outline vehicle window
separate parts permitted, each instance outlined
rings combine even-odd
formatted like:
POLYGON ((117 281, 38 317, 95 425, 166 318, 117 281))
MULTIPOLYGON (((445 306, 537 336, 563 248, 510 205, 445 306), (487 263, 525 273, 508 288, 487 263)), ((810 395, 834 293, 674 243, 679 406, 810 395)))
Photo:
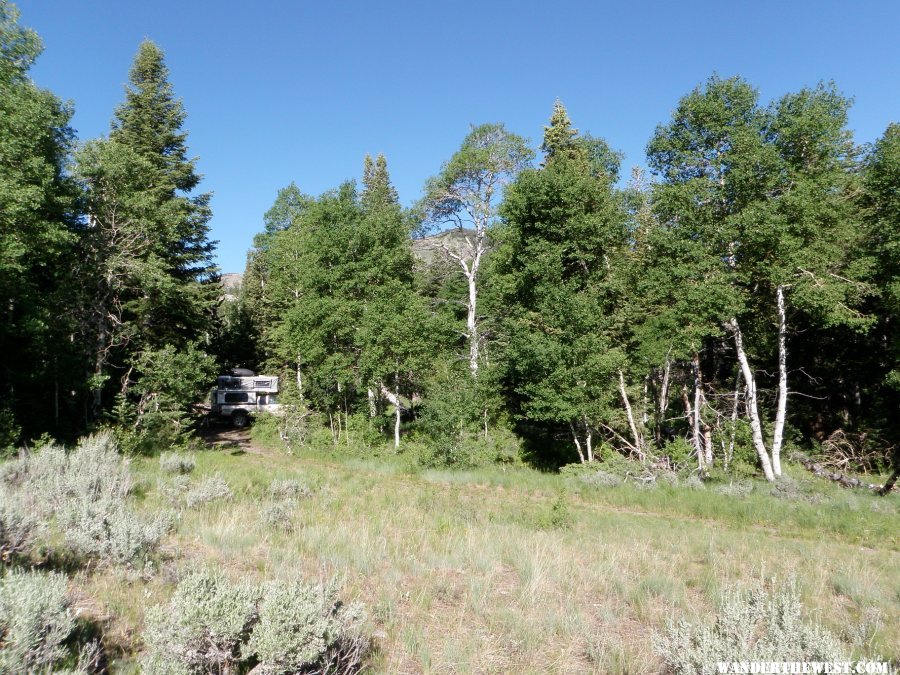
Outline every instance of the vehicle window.
POLYGON ((248 400, 248 393, 232 393, 230 392, 225 394, 225 403, 246 403, 248 400))

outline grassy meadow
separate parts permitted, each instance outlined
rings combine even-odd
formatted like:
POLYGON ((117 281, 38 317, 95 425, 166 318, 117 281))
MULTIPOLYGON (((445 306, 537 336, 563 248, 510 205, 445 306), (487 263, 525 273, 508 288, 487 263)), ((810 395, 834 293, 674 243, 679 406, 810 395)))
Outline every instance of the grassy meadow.
MULTIPOLYGON (((597 487, 571 477, 520 468, 472 470, 414 470, 401 458, 336 458, 324 453, 290 454, 244 442, 198 452, 190 484, 218 475, 226 481, 234 495, 189 508, 181 503, 175 532, 167 538, 150 575, 109 567, 78 571, 74 578, 79 608, 105 627, 107 646, 120 655, 114 669, 135 671, 145 608, 166 601, 180 575, 195 566, 215 566, 233 577, 337 579, 344 599, 364 602, 376 648, 370 660, 371 673, 651 673, 660 669, 651 641, 671 617, 710 622, 725 589, 796 575, 807 611, 851 646, 855 656, 900 659, 900 504, 896 494, 883 498, 822 483, 789 466, 798 494, 774 497, 768 484, 641 488, 637 486, 597 487), (301 492, 288 502, 270 490, 273 481, 295 480, 301 492)), ((172 508, 177 478, 161 471, 158 457, 133 459, 134 497, 142 512, 172 508)))

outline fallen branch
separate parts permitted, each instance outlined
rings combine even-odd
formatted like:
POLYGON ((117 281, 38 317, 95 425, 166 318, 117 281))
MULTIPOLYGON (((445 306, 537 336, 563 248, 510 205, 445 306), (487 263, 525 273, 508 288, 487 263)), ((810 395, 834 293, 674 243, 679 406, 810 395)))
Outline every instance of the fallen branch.
POLYGON ((883 486, 865 482, 857 478, 838 472, 830 471, 820 464, 814 461, 802 453, 794 452, 793 458, 815 475, 838 483, 844 487, 853 488, 865 488, 885 495, 893 486, 889 481, 883 486))

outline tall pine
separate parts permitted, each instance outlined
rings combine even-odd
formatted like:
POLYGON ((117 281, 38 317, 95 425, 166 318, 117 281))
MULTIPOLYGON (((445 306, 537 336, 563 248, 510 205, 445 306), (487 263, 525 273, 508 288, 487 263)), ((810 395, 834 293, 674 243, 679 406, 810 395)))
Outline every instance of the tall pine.
POLYGON ((161 49, 153 41, 145 40, 140 46, 129 74, 125 100, 116 110, 109 141, 129 149, 152 167, 143 190, 154 201, 152 253, 159 258, 164 272, 142 308, 142 331, 147 338, 159 344, 200 337, 206 330, 218 292, 217 285, 206 283, 217 273, 212 261, 215 243, 209 240, 210 193, 191 195, 202 179, 196 171, 196 159, 188 157, 184 124, 186 113, 180 99, 175 98, 161 49))
POLYGON ((79 153, 76 172, 84 187, 84 201, 87 218, 81 261, 84 293, 81 304, 83 333, 88 358, 93 417, 100 415, 114 392, 126 397, 132 384, 141 378, 139 363, 148 363, 152 354, 171 347, 181 350, 196 340, 207 341, 220 290, 214 282, 216 271, 211 259, 215 244, 208 240, 209 194, 190 195, 200 182, 193 159, 187 158, 186 135, 182 130, 185 114, 182 103, 174 97, 161 50, 150 41, 143 42, 131 70, 124 103, 117 108, 109 137, 88 142, 79 153))

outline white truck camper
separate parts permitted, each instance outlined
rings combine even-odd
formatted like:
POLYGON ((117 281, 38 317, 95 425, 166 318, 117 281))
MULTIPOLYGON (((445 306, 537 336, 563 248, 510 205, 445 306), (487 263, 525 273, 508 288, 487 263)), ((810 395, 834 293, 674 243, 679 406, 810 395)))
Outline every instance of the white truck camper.
POLYGON ((230 419, 233 426, 240 428, 248 425, 250 416, 263 412, 277 413, 281 407, 277 400, 279 380, 277 376, 257 375, 252 371, 245 369, 232 369, 229 374, 221 375, 217 378, 217 385, 211 394, 211 415, 230 419))

